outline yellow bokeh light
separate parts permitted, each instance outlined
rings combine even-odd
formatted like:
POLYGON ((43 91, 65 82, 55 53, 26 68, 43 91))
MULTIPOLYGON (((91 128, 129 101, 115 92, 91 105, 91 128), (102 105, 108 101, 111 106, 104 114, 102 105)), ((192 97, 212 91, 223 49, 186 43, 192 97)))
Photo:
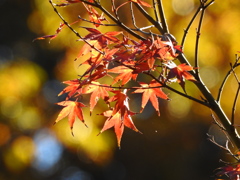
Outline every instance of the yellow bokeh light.
POLYGON ((194 8, 194 4, 193 0, 180 0, 182 1, 177 0, 173 0, 172 2, 172 6, 175 13, 180 15, 185 16, 192 12, 192 11, 194 8))
POLYGON ((54 125, 53 130, 55 131, 58 138, 65 146, 74 151, 77 151, 79 155, 79 158, 81 158, 81 153, 82 153, 86 156, 85 158, 95 162, 96 163, 101 165, 105 164, 112 158, 113 154, 112 149, 116 146, 115 137, 109 134, 109 132, 103 133, 104 134, 99 134, 100 130, 98 126, 99 122, 95 122, 100 120, 100 118, 96 119, 96 115, 95 117, 91 117, 85 113, 84 113, 86 121, 87 127, 81 122, 77 119, 76 120, 74 124, 73 130, 74 136, 72 136, 71 132, 69 127, 67 118, 64 119, 54 125))
POLYGON ((38 91, 42 82, 45 78, 45 72, 38 66, 37 65, 26 60, 16 60, 16 61, 8 63, 2 68, 0 68, 0 83, 5 85, 1 86, 0 97, 0 99, 7 96, 13 96, 21 98, 30 97, 34 95, 35 95, 36 91, 38 91))
POLYGON ((12 144, 10 149, 6 150, 4 154, 4 161, 9 170, 13 172, 17 172, 21 171, 28 166, 31 162, 33 158, 34 153, 35 145, 33 141, 30 137, 25 136, 21 136, 17 138, 16 138, 12 144))
POLYGON ((39 128, 41 124, 40 114, 39 113, 37 108, 35 107, 25 107, 24 112, 17 118, 17 122, 15 123, 18 125, 19 129, 24 130, 34 130, 39 128))
POLYGON ((15 97, 11 96, 8 96, 4 97, 1 101, 0 108, 1 112, 5 117, 10 118, 15 118, 17 117, 22 113, 23 109, 22 103, 21 100, 15 97))
POLYGON ((180 120, 178 119, 184 120, 184 119, 188 114, 192 104, 192 101, 190 101, 184 97, 180 96, 176 94, 172 94, 171 97, 172 100, 168 102, 168 111, 170 115, 171 116, 175 118, 169 118, 175 120, 180 120))

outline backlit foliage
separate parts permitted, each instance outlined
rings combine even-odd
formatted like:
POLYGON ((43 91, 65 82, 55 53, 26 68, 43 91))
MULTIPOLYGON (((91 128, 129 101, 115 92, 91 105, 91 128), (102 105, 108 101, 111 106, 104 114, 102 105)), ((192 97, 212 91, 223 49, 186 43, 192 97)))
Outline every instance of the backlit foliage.
MULTIPOLYGON (((199 7, 189 24, 182 39, 181 45, 178 44, 175 38, 169 31, 166 21, 161 0, 154 0, 150 2, 139 0, 131 0, 125 1, 120 4, 113 0, 109 1, 111 4, 111 10, 105 8, 103 4, 98 0, 69 0, 58 2, 53 2, 49 0, 50 4, 62 22, 53 35, 45 35, 34 40, 48 39, 52 40, 59 36, 64 28, 68 29, 77 37, 76 40, 85 43, 76 55, 74 61, 79 62, 78 67, 84 66, 82 73, 78 74, 78 78, 63 82, 68 85, 59 95, 67 94, 66 99, 56 104, 64 106, 57 118, 56 123, 67 116, 71 131, 77 118, 81 121, 88 127, 82 109, 89 106, 89 114, 92 115, 100 100, 105 104, 107 110, 99 114, 105 116, 105 122, 100 132, 101 133, 113 127, 117 138, 118 145, 120 148, 121 141, 125 126, 137 132, 140 132, 135 125, 132 119, 133 116, 142 112, 148 102, 150 102, 157 113, 160 117, 160 110, 159 99, 164 100, 170 100, 169 95, 164 92, 167 89, 207 107, 213 112, 212 117, 219 128, 225 131, 231 142, 240 148, 239 137, 234 120, 234 115, 239 89, 238 89, 234 99, 231 121, 226 116, 219 103, 221 99, 223 88, 230 74, 234 74, 236 81, 240 83, 234 70, 238 67, 239 58, 237 56, 235 63, 230 68, 229 72, 224 79, 215 100, 201 79, 200 75, 199 60, 199 42, 204 14, 206 10, 215 0, 200 0, 199 7), (184 45, 188 31, 198 14, 200 16, 196 35, 195 54, 193 66, 189 63, 184 54, 184 45), (59 11, 60 8, 65 8, 76 4, 80 4, 82 10, 84 9, 88 17, 84 18, 79 15, 77 21, 69 22, 63 17, 59 11), (130 100, 129 95, 137 93, 142 95, 140 112, 133 112, 130 108, 129 103, 130 100), (119 15, 119 9, 129 5, 133 27, 127 26, 121 19, 119 15), (202 94, 200 98, 189 95, 185 87, 186 81, 192 82, 202 94), (152 25, 140 28, 136 25, 137 19, 135 12, 136 8, 152 25), (81 32, 72 26, 83 22, 89 26, 80 26, 81 32), (106 27, 114 27, 114 25, 122 29, 118 31, 108 31, 106 27), (173 83, 178 83, 182 89, 179 90, 174 87, 173 83), (153 12, 154 16, 149 15, 149 11, 153 12), (87 33, 82 35, 81 31, 85 31, 87 33), (139 81, 139 76, 145 77, 139 81), (89 98, 86 104, 86 97, 90 97, 89 98), (217 119, 213 114, 217 114, 217 119), (154 28, 154 32, 150 29, 154 28)), ((215 174, 218 176, 228 176, 232 179, 237 179, 239 175, 232 175, 228 170, 215 174)), ((235 156, 230 148, 221 146, 212 138, 208 138, 214 143, 228 151, 233 156, 235 156)))

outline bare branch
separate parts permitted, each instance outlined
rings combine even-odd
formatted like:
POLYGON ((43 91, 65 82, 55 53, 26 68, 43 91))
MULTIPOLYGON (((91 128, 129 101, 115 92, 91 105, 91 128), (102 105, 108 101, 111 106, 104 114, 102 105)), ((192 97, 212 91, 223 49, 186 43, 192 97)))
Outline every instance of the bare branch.
POLYGON ((159 31, 161 34, 164 34, 165 32, 162 27, 160 23, 159 22, 154 20, 144 9, 144 8, 137 3, 135 3, 135 5, 138 9, 144 16, 147 20, 153 24, 159 31))
POLYGON ((239 95, 240 87, 240 82, 234 70, 233 71, 233 67, 232 64, 230 64, 232 71, 236 80, 238 84, 238 88, 235 96, 232 108, 232 112, 231 121, 233 128, 234 126, 234 122, 235 118, 234 115, 235 117, 236 105, 239 95))
POLYGON ((165 16, 164 10, 163 9, 162 0, 157 0, 158 4, 158 8, 159 12, 162 25, 162 26, 164 33, 169 33, 169 32, 165 16))
POLYGON ((220 101, 223 90, 223 88, 224 88, 227 81, 230 75, 231 75, 233 71, 231 70, 233 70, 239 66, 240 64, 238 63, 240 59, 240 57, 237 56, 239 55, 236 55, 236 59, 234 65, 232 67, 227 73, 219 89, 218 95, 216 101, 219 102, 220 101))
POLYGON ((105 9, 102 5, 98 4, 99 5, 94 6, 98 8, 103 12, 120 27, 126 31, 130 34, 137 38, 137 39, 144 40, 145 40, 145 38, 136 33, 124 24, 118 19, 113 16, 110 12, 105 9))
POLYGON ((157 4, 156 0, 152 0, 153 4, 153 7, 156 20, 158 23, 159 24, 161 24, 159 17, 159 15, 157 9, 157 4))
MULTIPOLYGON (((195 53, 195 67, 199 67, 198 62, 198 60, 199 62, 198 57, 199 43, 201 31, 202 21, 203 23, 203 17, 205 12, 204 3, 201 3, 202 10, 198 26, 197 31, 196 38, 195 53)), ((195 72, 196 72, 196 76, 198 80, 199 78, 199 69, 197 68, 195 72)))
POLYGON ((186 38, 188 32, 191 26, 198 14, 201 10, 201 6, 199 6, 199 7, 192 18, 188 25, 186 29, 184 29, 184 33, 181 44, 181 45, 183 49, 184 45, 186 38))

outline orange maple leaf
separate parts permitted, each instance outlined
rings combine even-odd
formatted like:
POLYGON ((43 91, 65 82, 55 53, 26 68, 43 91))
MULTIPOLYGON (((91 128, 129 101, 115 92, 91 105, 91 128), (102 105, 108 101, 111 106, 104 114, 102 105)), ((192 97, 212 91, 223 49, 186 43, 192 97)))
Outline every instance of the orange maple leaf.
POLYGON ((114 78, 113 84, 114 84, 119 81, 121 81, 121 85, 124 85, 130 81, 131 79, 136 80, 138 74, 137 73, 133 73, 135 72, 131 69, 125 66, 118 66, 116 67, 115 67, 111 69, 108 70, 108 72, 113 73, 119 73, 119 75, 118 76, 114 78))
POLYGON ((80 95, 81 91, 81 87, 80 89, 81 86, 80 81, 77 79, 73 80, 65 81, 63 81, 63 83, 69 85, 61 91, 58 95, 59 96, 65 93, 69 93, 67 99, 68 99, 74 95, 75 93, 79 93, 80 95))
POLYGON ((101 133, 106 130, 112 128, 110 127, 114 127, 114 128, 118 143, 119 148, 122 136, 124 130, 124 126, 126 126, 131 129, 137 132, 141 133, 135 126, 133 122, 131 117, 137 113, 135 113, 129 110, 128 97, 126 94, 126 90, 124 90, 124 93, 118 90, 116 91, 111 91, 115 93, 115 96, 111 97, 108 101, 111 102, 116 101, 115 105, 113 109, 114 110, 109 110, 103 113, 102 115, 109 118, 105 121, 105 123, 101 131, 99 132, 101 133))
POLYGON ((136 127, 133 122, 131 116, 137 114, 127 110, 126 107, 122 107, 126 110, 124 111, 119 111, 113 115, 113 111, 111 110, 109 110, 103 113, 104 116, 107 117, 108 117, 101 131, 99 132, 101 133, 113 127, 114 127, 115 133, 117 138, 118 146, 120 147, 121 140, 124 129, 124 125, 125 126, 137 132, 141 133, 136 127))
POLYGON ((101 98, 105 101, 106 101, 110 98, 109 97, 108 91, 110 91, 113 89, 109 87, 104 87, 103 88, 104 84, 100 84, 99 82, 91 82, 91 84, 84 88, 83 91, 86 94, 90 94, 91 92, 90 103, 90 115, 96 105, 99 99, 100 98, 101 98), (100 86, 101 85, 103 86, 100 86))
POLYGON ((151 100, 150 101, 157 112, 159 117, 160 115, 158 99, 157 97, 168 100, 168 98, 166 94, 162 91, 162 85, 154 80, 153 80, 149 83, 151 84, 148 84, 140 82, 139 84, 140 84, 142 88, 140 88, 134 91, 133 93, 143 93, 142 97, 141 112, 142 112, 146 105, 149 100, 151 100))
POLYGON ((64 107, 59 114, 56 120, 55 119, 55 123, 59 122, 61 120, 67 116, 68 116, 68 120, 71 130, 73 136, 72 128, 76 118, 77 116, 81 122, 82 121, 86 127, 88 127, 87 126, 84 121, 83 113, 81 108, 86 106, 82 103, 74 101, 63 101, 55 104, 58 104, 56 105, 64 106, 64 107))

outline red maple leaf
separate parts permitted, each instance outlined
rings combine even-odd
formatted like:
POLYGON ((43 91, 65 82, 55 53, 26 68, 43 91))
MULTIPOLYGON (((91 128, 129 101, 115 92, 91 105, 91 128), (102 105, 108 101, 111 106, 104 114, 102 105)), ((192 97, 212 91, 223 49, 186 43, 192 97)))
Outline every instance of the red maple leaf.
POLYGON ((95 27, 99 27, 101 23, 101 21, 107 20, 103 17, 103 13, 102 15, 98 15, 100 14, 90 5, 85 5, 85 3, 83 3, 89 15, 90 22, 91 21, 94 25, 95 27))
POLYGON ((142 101, 141 108, 142 108, 141 112, 142 112, 146 105, 149 99, 155 109, 158 113, 159 117, 160 115, 158 99, 157 97, 164 99, 168 99, 167 95, 162 91, 162 85, 154 80, 153 80, 149 83, 151 84, 148 84, 140 82, 139 84, 140 84, 142 88, 140 88, 134 91, 133 93, 143 93, 142 97, 142 101))
POLYGON ((33 41, 38 40, 40 40, 50 38, 49 42, 53 39, 57 37, 58 35, 62 30, 65 26, 65 24, 64 23, 60 23, 60 25, 58 29, 56 30, 55 34, 51 35, 42 36, 34 39, 33 41))
POLYGON ((119 39, 114 36, 116 36, 120 34, 122 34, 122 32, 121 31, 117 31, 111 32, 101 33, 99 30, 92 28, 85 27, 86 30, 90 32, 89 34, 84 37, 84 40, 97 40, 101 46, 102 47, 106 47, 106 45, 108 45, 114 42, 115 43, 119 41, 119 39))
POLYGON ((68 116, 68 120, 71 131, 73 136, 72 128, 75 121, 76 117, 81 121, 83 122, 86 127, 88 126, 84 123, 84 120, 83 113, 81 108, 83 107, 87 107, 85 105, 79 102, 73 101, 63 101, 55 104, 58 104, 56 105, 64 106, 64 107, 59 114, 55 122, 56 123, 61 120, 67 116, 68 116))
MULTIPOLYGON (((50 39, 49 42, 53 39, 57 37, 62 30, 63 29, 66 27, 64 23, 60 23, 60 25, 56 31, 55 34, 51 35, 42 36, 34 39, 33 41, 37 40, 41 40, 49 38, 50 39)), ((71 25, 76 23, 80 21, 79 20, 77 21, 76 21, 70 24, 71 25)))
POLYGON ((191 71, 195 69, 191 66, 185 64, 181 64, 177 66, 176 65, 175 63, 171 62, 171 63, 169 62, 167 66, 167 67, 171 69, 170 70, 168 74, 168 77, 166 78, 170 79, 175 77, 177 78, 177 82, 180 84, 184 91, 185 91, 185 82, 184 80, 196 81, 196 80, 193 75, 192 75, 187 71, 191 71))
POLYGON ((227 165, 223 167, 217 169, 219 170, 221 170, 215 174, 217 175, 215 176, 221 177, 227 175, 225 176, 229 177, 229 179, 233 180, 237 180, 239 179, 240 171, 240 164, 236 164, 238 165, 227 165))

